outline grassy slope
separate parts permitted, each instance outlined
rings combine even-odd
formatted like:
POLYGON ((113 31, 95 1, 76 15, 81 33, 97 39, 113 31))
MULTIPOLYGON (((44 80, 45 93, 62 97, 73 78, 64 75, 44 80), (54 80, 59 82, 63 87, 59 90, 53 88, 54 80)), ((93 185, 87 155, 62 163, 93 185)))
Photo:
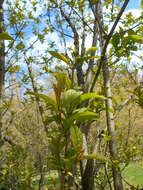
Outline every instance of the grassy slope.
POLYGON ((123 175, 123 176, 126 180, 127 182, 135 186, 140 185, 138 186, 143 186, 143 162, 133 162, 135 163, 130 163, 128 167, 124 170, 123 175))

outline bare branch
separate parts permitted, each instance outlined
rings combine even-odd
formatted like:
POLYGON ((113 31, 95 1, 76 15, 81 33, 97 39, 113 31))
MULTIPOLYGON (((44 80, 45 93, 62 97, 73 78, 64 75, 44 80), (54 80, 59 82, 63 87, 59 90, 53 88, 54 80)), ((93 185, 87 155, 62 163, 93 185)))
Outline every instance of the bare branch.
POLYGON ((125 0, 123 5, 113 25, 105 41, 105 43, 102 51, 101 56, 99 63, 98 69, 96 74, 93 80, 92 87, 91 85, 90 92, 91 92, 93 91, 95 84, 98 78, 102 67, 103 61, 105 58, 107 48, 110 40, 119 21, 121 17, 129 2, 129 0, 125 0))
POLYGON ((127 98, 129 99, 127 99, 117 107, 114 115, 114 119, 115 119, 123 108, 128 105, 133 98, 135 96, 132 94, 127 98))

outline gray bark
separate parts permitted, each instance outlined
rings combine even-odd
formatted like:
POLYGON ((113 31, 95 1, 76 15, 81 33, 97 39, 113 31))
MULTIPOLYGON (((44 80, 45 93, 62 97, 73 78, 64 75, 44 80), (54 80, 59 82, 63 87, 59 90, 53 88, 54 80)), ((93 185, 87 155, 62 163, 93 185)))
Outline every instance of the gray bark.
MULTIPOLYGON (((109 142, 109 149, 112 161, 118 160, 118 156, 117 145, 115 128, 114 117, 113 113, 109 110, 113 110, 112 99, 111 100, 112 94, 111 90, 110 77, 110 73, 107 56, 106 53, 105 54, 102 67, 103 72, 104 88, 106 100, 105 103, 106 109, 106 113, 107 127, 108 133, 111 137, 111 139, 109 142)), ((101 29, 99 24, 100 43, 101 51, 102 52, 103 52, 105 40, 103 31, 104 27, 103 17, 101 5, 101 1, 99 1, 97 9, 98 12, 97 13, 99 23, 101 24, 103 28, 101 29)), ((122 190, 123 188, 121 173, 119 167, 114 167, 116 166, 112 165, 112 172, 113 176, 114 188, 116 190, 122 190)))
MULTIPOLYGON (((75 64, 77 79, 78 85, 82 87, 84 86, 84 76, 82 66, 82 62, 80 61, 76 61, 76 59, 79 55, 79 35, 75 26, 71 21, 70 17, 67 16, 64 12, 60 6, 60 10, 61 14, 66 21, 69 25, 70 26, 74 36, 74 44, 76 52, 75 53, 75 64)), ((58 6, 57 2, 56 5, 58 6)))
POLYGON ((43 164, 42 158, 40 154, 39 155, 39 160, 40 174, 39 186, 39 190, 44 190, 44 177, 43 164))
MULTIPOLYGON (((107 98, 105 103, 106 107, 106 111, 107 127, 108 132, 111 137, 111 140, 109 142, 109 149, 112 161, 117 160, 118 160, 118 154, 117 147, 116 134, 115 129, 114 116, 112 112, 109 110, 113 110, 112 100, 111 98, 112 96, 110 82, 109 68, 107 58, 103 65, 103 75, 104 81, 105 97, 107 98)), ((121 175, 120 169, 118 167, 112 166, 112 170, 114 182, 114 186, 115 190, 122 190, 123 188, 122 180, 121 175)))
MULTIPOLYGON (((5 48, 4 41, 0 41, 0 107, 2 106, 4 86, 4 80, 5 68, 4 70, 5 66, 5 48)), ((1 0, 0 1, 0 33, 4 32, 4 17, 3 2, 5 1, 1 0)), ((2 129, 2 112, 0 109, 0 140, 3 140, 1 139, 2 137, 1 131, 2 129)))
POLYGON ((48 129, 44 122, 43 108, 41 104, 40 103, 40 97, 38 95, 38 89, 34 79, 34 74, 30 65, 30 63, 28 59, 27 59, 25 54, 25 59, 27 66, 29 76, 31 80, 33 90, 35 94, 37 94, 35 97, 36 102, 38 109, 38 110, 40 114, 41 119, 45 129, 46 133, 48 133, 48 129))

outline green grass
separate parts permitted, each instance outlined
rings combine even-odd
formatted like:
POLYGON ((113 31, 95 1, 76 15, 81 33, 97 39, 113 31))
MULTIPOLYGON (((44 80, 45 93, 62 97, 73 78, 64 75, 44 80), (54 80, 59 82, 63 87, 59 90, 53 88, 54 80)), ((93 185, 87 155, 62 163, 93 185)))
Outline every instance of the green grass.
POLYGON ((123 172, 123 176, 126 181, 132 185, 136 186, 138 185, 143 187, 143 162, 132 162, 134 163, 130 163, 123 172))
MULTIPOLYGON (((45 175, 45 179, 44 188, 46 190, 50 190, 48 189, 53 190, 54 190, 56 186, 58 186, 59 181, 58 180, 58 176, 56 171, 51 171, 50 173, 49 171, 47 175, 45 175)), ((33 185, 32 185, 35 190, 38 190, 38 185, 40 176, 36 176, 33 180, 33 185)))
MULTIPOLYGON (((133 162, 129 164, 125 169, 122 174, 123 178, 130 184, 137 187, 138 186, 143 187, 143 162, 133 162)), ((48 173, 45 177, 45 190, 51 189, 49 190, 54 190, 56 186, 58 186, 59 183, 57 174, 55 173, 57 172, 52 171, 48 173)), ((35 190, 38 189, 39 176, 37 176, 34 181, 33 186, 35 190)))

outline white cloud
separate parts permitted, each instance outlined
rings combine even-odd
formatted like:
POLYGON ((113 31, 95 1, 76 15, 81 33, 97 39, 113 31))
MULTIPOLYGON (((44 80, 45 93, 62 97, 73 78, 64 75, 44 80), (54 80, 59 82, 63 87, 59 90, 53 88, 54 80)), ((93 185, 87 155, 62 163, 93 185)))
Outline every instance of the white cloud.
MULTIPOLYGON (((39 42, 41 41, 39 40, 34 44, 34 48, 29 51, 28 54, 31 55, 36 55, 37 53, 40 54, 44 54, 47 49, 48 51, 50 41, 55 41, 56 45, 56 48, 59 49, 59 53, 60 52, 64 51, 64 47, 61 45, 60 40, 60 39, 57 32, 52 32, 54 33, 49 33, 46 37, 45 35, 45 39, 43 43, 39 42)), ((32 36, 28 38, 27 45, 27 46, 31 46, 29 45, 32 44, 37 38, 36 36, 32 35, 32 36)))
POLYGON ((142 10, 138 9, 128 9, 130 10, 126 10, 123 15, 123 17, 127 15, 125 14, 131 13, 133 13, 131 14, 135 17, 133 18, 139 18, 137 17, 141 16, 142 10))
MULTIPOLYGON (((64 46, 61 44, 60 39, 57 32, 52 32, 54 33, 49 33, 46 37, 45 35, 45 39, 44 43, 41 43, 39 39, 34 45, 34 48, 27 52, 27 56, 35 56, 35 54, 40 61, 41 54, 42 55, 44 55, 46 50, 48 50, 50 41, 55 41, 56 45, 56 49, 57 48, 59 52, 64 52, 64 46)), ((135 9, 129 9, 131 10, 126 10, 123 15, 122 18, 125 18, 126 14, 128 14, 130 11, 136 19, 138 17, 141 15, 141 10, 135 9)), ((86 49, 90 48, 92 45, 92 34, 89 34, 86 39, 85 44, 86 49)), ((45 86, 46 86, 48 78, 42 77, 40 79, 39 77, 37 83, 42 85, 45 86)), ((36 6, 36 11, 34 14, 35 17, 42 13, 43 9, 43 7, 41 4, 40 6, 36 6)), ((33 43, 36 39, 36 36, 32 35, 30 37, 29 35, 27 42, 27 46, 28 46, 33 43)), ((38 73, 40 69, 40 65, 35 65, 35 63, 32 67, 34 71, 34 73, 38 73)), ((73 50, 74 48, 73 41, 71 40, 70 39, 67 43, 67 47, 69 48, 70 46, 73 50)), ((136 56, 132 56, 132 58, 131 62, 135 63, 139 62, 140 64, 141 62, 136 56)), ((32 8, 31 5, 30 0, 27 0, 26 2, 27 10, 29 10, 32 8)), ((23 67, 21 68, 25 68, 24 62, 22 58, 19 60, 19 64, 23 67)), ((120 25, 121 27, 122 25, 123 24, 119 23, 116 29, 117 30, 118 30, 120 25)), ((111 23, 109 26, 109 30, 111 29, 112 25, 111 23)), ((141 51, 138 51, 137 54, 141 54, 141 51)), ((43 0, 43 2, 46 2, 46 0, 43 0)), ((12 0, 11 0, 12 2, 14 1, 12 0)), ((80 42, 81 44, 81 39, 80 42)), ((21 5, 22 7, 22 4, 21 5)))

